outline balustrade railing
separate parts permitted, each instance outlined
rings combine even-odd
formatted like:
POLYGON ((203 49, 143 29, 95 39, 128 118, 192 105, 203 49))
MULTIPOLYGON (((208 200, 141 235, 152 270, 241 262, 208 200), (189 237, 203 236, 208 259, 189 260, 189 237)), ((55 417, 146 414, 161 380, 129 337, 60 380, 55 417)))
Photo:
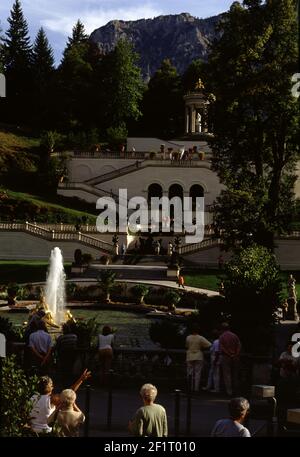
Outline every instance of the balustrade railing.
POLYGON ((113 244, 98 239, 82 233, 79 231, 68 232, 58 231, 44 228, 32 223, 26 222, 22 224, 18 223, 0 223, 0 230, 11 231, 23 231, 31 233, 37 236, 40 236, 47 240, 70 241, 78 241, 83 243, 89 246, 94 247, 105 250, 110 252, 114 252, 114 248, 113 244))
POLYGON ((203 242, 188 244, 179 247, 178 250, 179 254, 185 254, 195 252, 199 250, 204 248, 217 246, 222 243, 220 239, 209 239, 205 240, 201 241, 203 242))

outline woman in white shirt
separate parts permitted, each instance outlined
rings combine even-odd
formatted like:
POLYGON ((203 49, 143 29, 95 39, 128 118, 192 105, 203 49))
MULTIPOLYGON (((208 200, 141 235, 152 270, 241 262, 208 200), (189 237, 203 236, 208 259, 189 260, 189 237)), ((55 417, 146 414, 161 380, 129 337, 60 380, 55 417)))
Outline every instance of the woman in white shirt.
MULTIPOLYGON (((30 399, 32 403, 32 409, 30 415, 30 426, 33 431, 38 434, 41 433, 48 433, 52 431, 52 429, 48 424, 49 418, 55 410, 60 404, 60 394, 53 394, 53 382, 51 378, 47 376, 42 376, 39 381, 38 388, 38 393, 33 395, 30 399)), ((83 382, 90 377, 91 374, 86 368, 81 376, 72 386, 72 389, 75 393, 83 382)))
POLYGON ((101 366, 100 367, 100 384, 107 384, 109 372, 112 364, 113 354, 114 334, 112 333, 112 329, 108 326, 104 326, 102 332, 99 336, 99 342, 98 346, 99 354, 99 358, 101 366))

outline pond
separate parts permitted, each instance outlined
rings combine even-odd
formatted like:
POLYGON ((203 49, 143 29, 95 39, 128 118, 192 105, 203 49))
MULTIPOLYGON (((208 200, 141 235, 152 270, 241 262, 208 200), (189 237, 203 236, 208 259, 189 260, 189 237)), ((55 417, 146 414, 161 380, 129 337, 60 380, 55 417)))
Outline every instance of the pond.
MULTIPOLYGON (((125 311, 109 310, 77 309, 72 308, 72 313, 75 319, 97 317, 101 325, 109 325, 116 329, 116 347, 142 348, 149 349, 158 347, 150 340, 149 333, 149 328, 152 321, 143 314, 125 311)), ((5 311, 1 311, 0 316, 4 318, 9 318, 12 323, 16 325, 22 325, 28 318, 28 313, 12 313, 5 311)))

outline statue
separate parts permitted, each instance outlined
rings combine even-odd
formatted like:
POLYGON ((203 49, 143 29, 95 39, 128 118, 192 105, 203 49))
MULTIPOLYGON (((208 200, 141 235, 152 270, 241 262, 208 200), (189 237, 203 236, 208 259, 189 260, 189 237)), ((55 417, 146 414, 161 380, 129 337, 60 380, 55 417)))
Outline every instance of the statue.
POLYGON ((68 322, 76 323, 76 320, 71 313, 70 310, 67 310, 65 314, 65 321, 68 322))
POLYGON ((36 311, 37 312, 44 309, 45 315, 42 319, 45 323, 45 324, 55 328, 59 328, 61 327, 57 324, 55 322, 52 315, 48 305, 46 302, 45 297, 46 296, 42 293, 40 296, 40 301, 38 305, 37 304, 35 312, 36 311))
POLYGON ((195 89, 197 90, 201 90, 204 89, 204 85, 200 77, 195 85, 195 89))
POLYGON ((297 305, 297 301, 296 286, 296 281, 292 274, 290 274, 287 284, 288 292, 288 300, 287 298, 288 306, 288 316, 287 316, 289 319, 298 320, 297 305))
POLYGON ((198 111, 196 119, 196 127, 197 133, 201 133, 202 129, 202 125, 201 120, 202 122, 202 117, 200 113, 198 111))
POLYGON ((296 287, 296 281, 292 274, 290 274, 288 281, 288 290, 289 298, 294 298, 296 302, 297 298, 296 291, 295 285, 296 287))

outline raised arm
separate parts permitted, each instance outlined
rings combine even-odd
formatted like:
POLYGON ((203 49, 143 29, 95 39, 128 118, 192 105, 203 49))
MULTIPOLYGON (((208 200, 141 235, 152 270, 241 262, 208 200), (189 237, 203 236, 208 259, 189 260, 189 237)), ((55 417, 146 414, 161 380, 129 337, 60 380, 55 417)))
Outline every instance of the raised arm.
POLYGON ((91 377, 91 372, 86 369, 84 371, 79 378, 71 387, 72 390, 76 392, 82 383, 86 380, 91 377))

